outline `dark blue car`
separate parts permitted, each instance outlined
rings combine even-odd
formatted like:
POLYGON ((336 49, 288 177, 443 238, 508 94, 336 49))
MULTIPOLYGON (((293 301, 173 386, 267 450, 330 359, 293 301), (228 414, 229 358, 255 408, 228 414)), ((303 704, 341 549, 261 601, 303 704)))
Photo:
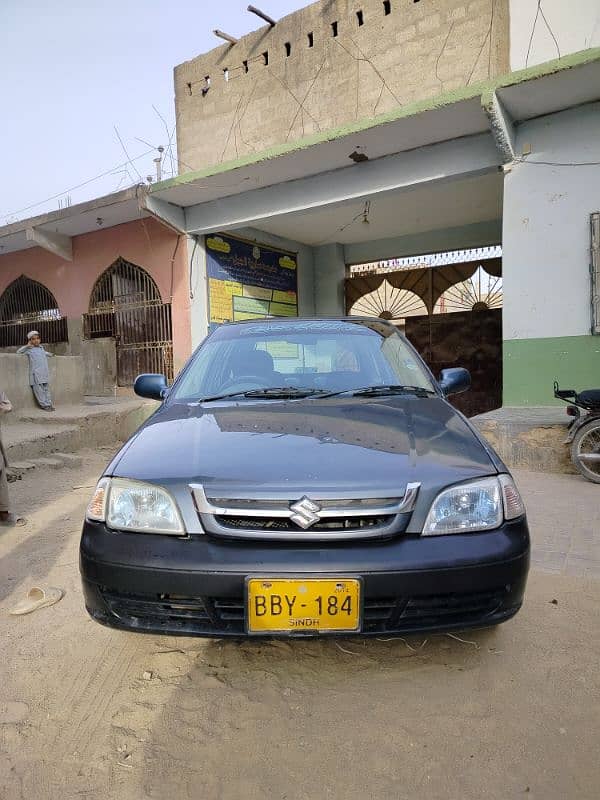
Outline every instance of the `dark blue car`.
POLYGON ((467 389, 471 380, 464 369, 445 370, 437 383, 417 353, 390 323, 375 319, 347 318, 335 320, 270 319, 222 325, 203 342, 170 389, 162 375, 142 375, 135 384, 138 395, 163 400, 159 408, 121 449, 102 475, 87 511, 81 542, 80 563, 87 611, 100 623, 131 630, 209 636, 377 635, 491 626, 511 618, 522 604, 529 563, 529 536, 523 503, 507 468, 464 416, 451 407, 445 396, 467 389))

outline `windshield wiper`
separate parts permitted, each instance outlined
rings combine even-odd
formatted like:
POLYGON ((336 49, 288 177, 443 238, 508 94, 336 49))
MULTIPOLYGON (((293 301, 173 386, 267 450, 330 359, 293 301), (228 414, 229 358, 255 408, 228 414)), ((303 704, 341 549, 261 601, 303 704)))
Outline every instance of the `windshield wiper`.
POLYGON ((343 390, 322 395, 323 398, 347 394, 353 397, 361 397, 395 395, 406 394, 413 394, 420 398, 424 398, 436 394, 433 390, 429 390, 422 387, 407 385, 399 385, 392 384, 388 385, 377 385, 353 389, 343 390))
POLYGON ((292 398, 301 398, 323 393, 326 390, 298 387, 268 387, 266 388, 234 392, 200 398, 198 402, 202 403, 237 397, 256 398, 283 399, 292 398))
POLYGON ((262 389, 250 390, 243 394, 247 397, 254 398, 258 397, 277 398, 299 398, 312 396, 318 394, 322 394, 325 390, 306 387, 298 387, 289 386, 285 387, 271 387, 262 389))
POLYGON ((436 394, 435 392, 418 386, 402 385, 377 385, 353 389, 349 389, 332 392, 322 389, 303 387, 271 387, 226 393, 218 395, 199 398, 197 402, 203 403, 238 397, 274 399, 298 399, 310 397, 316 397, 321 399, 343 395, 362 397, 408 394, 412 394, 422 398, 436 394))

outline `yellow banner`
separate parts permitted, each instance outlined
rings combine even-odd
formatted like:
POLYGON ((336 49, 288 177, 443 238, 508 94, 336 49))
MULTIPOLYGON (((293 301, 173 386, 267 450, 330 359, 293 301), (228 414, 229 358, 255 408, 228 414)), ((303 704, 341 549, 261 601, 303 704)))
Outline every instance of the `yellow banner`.
POLYGON ((241 284, 231 281, 222 281, 211 278, 209 282, 210 306, 210 321, 219 323, 233 320, 233 296, 242 296, 243 288, 241 284))
POLYGON ((258 299, 271 301, 269 300, 273 299, 273 290, 257 286, 247 285, 243 285, 243 296, 258 299))
POLYGON ((296 306, 273 302, 269 303, 269 314, 277 316, 297 316, 297 310, 296 306))
POLYGON ((286 292, 282 291, 274 290, 272 300, 275 302, 293 305, 297 305, 297 296, 296 292, 286 292))

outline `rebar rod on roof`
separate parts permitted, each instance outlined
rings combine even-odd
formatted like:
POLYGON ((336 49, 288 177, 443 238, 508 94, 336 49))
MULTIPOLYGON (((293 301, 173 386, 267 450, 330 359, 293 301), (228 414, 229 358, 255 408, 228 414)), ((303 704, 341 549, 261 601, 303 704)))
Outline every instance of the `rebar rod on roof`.
POLYGON ((249 5, 247 9, 250 12, 258 16, 268 23, 272 27, 276 26, 276 21, 259 9, 252 5, 249 5))
POLYGON ((213 30, 214 35, 228 42, 232 45, 237 45, 238 39, 233 36, 226 33, 218 29, 213 30))

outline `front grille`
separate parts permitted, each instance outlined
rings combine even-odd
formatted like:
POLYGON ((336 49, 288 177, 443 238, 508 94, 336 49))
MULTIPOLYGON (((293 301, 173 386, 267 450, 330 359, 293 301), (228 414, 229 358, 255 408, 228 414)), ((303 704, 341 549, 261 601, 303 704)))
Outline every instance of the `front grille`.
POLYGON ((209 495, 202 484, 190 484, 202 531, 214 536, 254 539, 278 539, 282 541, 325 541, 384 538, 405 532, 418 495, 420 483, 407 483, 403 496, 369 496, 362 498, 352 494, 321 492, 312 497, 300 494, 293 496, 279 489, 271 494, 264 490, 253 497, 232 492, 230 496, 213 486, 209 495))
POLYGON ((393 630, 409 631, 415 629, 460 624, 472 624, 491 615, 501 607, 511 587, 503 587, 498 589, 484 592, 452 593, 403 597, 378 601, 377 611, 370 608, 370 604, 365 601, 364 616, 364 632, 372 630, 388 631, 393 630))
POLYGON ((245 628, 244 623, 244 602, 238 599, 195 597, 185 597, 174 595, 139 595, 117 594, 104 590, 102 595, 111 613, 131 627, 152 630, 163 628, 170 632, 211 633, 215 632, 232 633, 243 633, 245 628))
MULTIPOLYGON (((243 598, 185 597, 174 595, 147 595, 117 594, 106 589, 101 594, 110 613, 128 628, 179 634, 241 635, 245 633, 245 611, 243 598)), ((364 597, 362 633, 406 633, 421 630, 482 624, 502 608, 510 592, 511 586, 504 586, 490 591, 381 598, 364 597)))
MULTIPOLYGON (((238 499, 207 497, 207 502, 216 507, 226 507, 233 510, 251 509, 258 506, 262 509, 287 511, 292 500, 272 500, 238 499)), ((359 508, 367 511, 372 508, 387 507, 396 507, 401 500, 397 498, 371 498, 361 499, 356 498, 352 499, 322 500, 318 501, 322 509, 336 508, 340 506, 347 508, 359 508)))
MULTIPOLYGON (((215 519, 219 525, 226 528, 265 531, 280 531, 301 532, 303 529, 290 520, 285 518, 220 516, 216 515, 215 519)), ((383 516, 345 517, 324 519, 310 526, 311 532, 328 531, 360 530, 388 525, 394 520, 394 515, 387 515, 383 516)))

